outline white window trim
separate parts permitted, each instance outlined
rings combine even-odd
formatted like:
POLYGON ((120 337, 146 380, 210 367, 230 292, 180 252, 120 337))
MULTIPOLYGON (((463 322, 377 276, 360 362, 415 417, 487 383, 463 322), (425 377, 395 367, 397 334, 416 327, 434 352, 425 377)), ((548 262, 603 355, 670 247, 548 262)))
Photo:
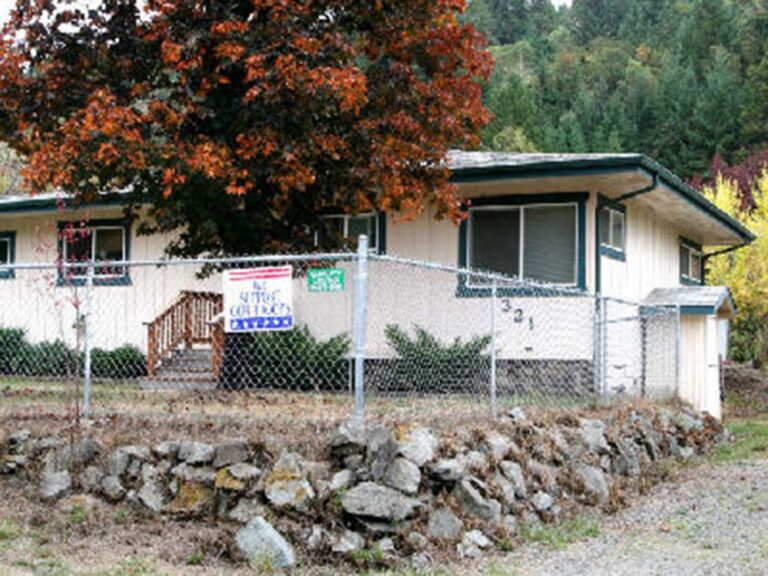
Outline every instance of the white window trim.
POLYGON ((693 282, 701 283, 703 279, 703 252, 697 248, 686 242, 682 241, 680 243, 680 248, 688 250, 688 267, 689 273, 685 275, 681 269, 680 272, 680 277, 686 280, 693 282), (693 265, 692 267, 693 257, 698 257, 699 261, 699 265, 698 267, 700 274, 699 278, 690 275, 690 271, 695 269, 693 265))
MULTIPOLYGON (((342 226, 342 235, 343 239, 349 239, 349 221, 353 218, 373 218, 373 230, 369 238, 369 252, 378 252, 379 230, 379 220, 377 212, 362 212, 364 213, 352 214, 341 213, 335 214, 328 214, 321 217, 322 220, 337 219, 341 219, 343 223, 342 226)), ((315 247, 319 247, 319 234, 316 230, 314 233, 314 241, 315 247)))
MULTIPOLYGON (((110 261, 99 261, 95 260, 96 248, 96 237, 99 230, 116 230, 120 231, 122 240, 122 252, 124 261, 126 254, 126 232, 125 227, 119 226, 100 226, 89 226, 83 229, 76 229, 76 233, 82 233, 83 230, 89 234, 90 244, 90 259, 97 263, 110 261)), ((102 274, 96 272, 102 268, 94 266, 94 278, 101 279, 119 278, 125 275, 125 272, 117 274, 102 274)), ((87 275, 87 271, 80 268, 72 268, 71 275, 72 278, 85 278, 87 275)), ((69 262, 69 257, 68 253, 69 247, 69 242, 63 241, 63 258, 65 262, 69 262)))
MULTIPOLYGON (((606 241, 601 234, 600 241, 601 248, 602 246, 621 253, 625 253, 626 249, 627 236, 626 233, 626 214, 620 210, 607 205, 600 207, 601 211, 606 210, 609 215, 609 224, 608 235, 609 237, 606 241), (623 240, 623 245, 620 247, 615 244, 613 239, 614 227, 614 217, 617 215, 621 216, 622 220, 622 226, 623 232, 622 236, 623 240)), ((600 226, 600 222, 598 219, 598 227, 600 226)))
MULTIPOLYGON (((522 281, 543 282, 535 279, 526 279, 524 275, 524 257, 525 209, 531 208, 554 207, 574 207, 575 218, 573 283, 545 283, 549 285, 570 288, 578 287, 579 261, 579 227, 580 223, 579 204, 575 202, 559 202, 512 205, 493 205, 470 208, 467 223, 466 255, 468 267, 472 268, 472 213, 480 211, 519 211, 520 215, 519 246, 519 275, 513 277, 522 281)), ((490 284, 486 282, 472 282, 474 276, 470 275, 467 281, 467 288, 487 288, 490 284)))

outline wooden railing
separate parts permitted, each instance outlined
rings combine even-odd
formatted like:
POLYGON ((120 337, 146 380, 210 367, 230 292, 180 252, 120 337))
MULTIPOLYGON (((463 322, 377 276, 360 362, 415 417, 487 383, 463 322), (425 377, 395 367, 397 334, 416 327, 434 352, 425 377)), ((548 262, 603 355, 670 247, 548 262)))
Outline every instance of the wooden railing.
POLYGON ((196 344, 212 344, 214 328, 211 321, 223 311, 223 298, 221 294, 212 292, 205 292, 183 291, 175 303, 173 304, 147 325, 148 335, 147 370, 149 377, 154 376, 156 369, 172 351, 181 347, 190 348, 196 344))

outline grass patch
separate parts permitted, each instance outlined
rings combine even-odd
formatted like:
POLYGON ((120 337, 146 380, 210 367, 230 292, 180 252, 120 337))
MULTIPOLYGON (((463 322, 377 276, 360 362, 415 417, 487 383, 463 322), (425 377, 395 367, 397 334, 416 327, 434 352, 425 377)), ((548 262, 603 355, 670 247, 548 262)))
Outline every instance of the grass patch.
POLYGON ((5 542, 9 542, 16 539, 20 536, 22 532, 19 526, 10 520, 6 519, 0 519, 0 543, 5 542))
POLYGON ((768 418, 760 418, 735 421, 727 425, 734 437, 734 442, 718 447, 707 460, 716 463, 728 463, 751 459, 768 457, 768 418))
POLYGON ((556 549, 563 549, 568 545, 586 538, 592 538, 600 535, 600 527, 597 521, 593 519, 580 518, 576 518, 558 524, 546 525, 530 529, 523 528, 522 532, 522 536, 525 541, 534 542, 538 542, 550 546, 556 549))

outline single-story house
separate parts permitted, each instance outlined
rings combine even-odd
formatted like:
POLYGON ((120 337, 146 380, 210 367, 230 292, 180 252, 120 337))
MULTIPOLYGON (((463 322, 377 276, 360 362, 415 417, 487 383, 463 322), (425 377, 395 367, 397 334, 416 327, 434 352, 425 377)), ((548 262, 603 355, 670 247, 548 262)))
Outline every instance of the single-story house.
MULTIPOLYGON (((584 379, 593 380, 597 345, 594 335, 595 295, 617 300, 615 315, 640 314, 643 306, 667 306, 682 314, 678 329, 664 332, 663 340, 637 345, 644 357, 636 371, 604 352, 602 385, 608 391, 635 388, 642 374, 644 388, 649 370, 668 375, 673 372, 676 390, 699 408, 719 416, 720 364, 728 320, 737 312, 726 287, 704 287, 705 261, 711 254, 744 246, 755 238, 752 233, 667 169, 642 154, 537 154, 452 152, 448 162, 463 197, 470 199, 469 215, 459 226, 434 219, 428 210, 414 221, 396 222, 389 214, 329 215, 342 235, 368 234, 373 251, 459 267, 476 268, 571 289, 574 294, 544 297, 511 288, 498 291, 502 307, 515 313, 514 321, 500 313, 500 357, 519 362, 556 361, 586 369, 584 379), (646 356, 659 349, 679 349, 676 364, 649 366, 646 356)), ((23 327, 33 341, 58 338, 75 343, 73 302, 84 277, 63 278, 55 271, 14 270, 2 267, 13 263, 54 262, 58 257, 140 261, 162 259, 169 235, 137 235, 138 222, 125 221, 118 198, 75 209, 59 194, 42 194, 0 199, 0 327, 23 327), (58 240, 61 227, 85 219, 92 235, 69 245, 58 240)), ((98 268, 94 284, 95 344, 108 349, 129 342, 147 351, 159 367, 171 347, 191 344, 186 340, 172 337, 161 350, 152 326, 188 293, 206 294, 198 306, 213 315, 221 285, 220 275, 198 280, 196 266, 172 269, 154 267, 98 268)), ((444 339, 488 333, 489 286, 461 274, 417 272, 396 276, 391 267, 372 262, 369 295, 369 353, 382 358, 388 353, 381 333, 386 323, 431 327, 444 339), (406 291, 410 306, 400 305, 406 291)), ((318 295, 297 280, 294 296, 297 320, 327 335, 351 331, 351 277, 344 292, 318 295)), ((625 342, 650 328, 638 325, 613 337, 625 342)), ((614 329, 610 310, 602 316, 608 334, 614 329)), ((199 342, 205 343, 210 336, 202 327, 199 342)), ((618 344, 612 354, 623 355, 618 344)))

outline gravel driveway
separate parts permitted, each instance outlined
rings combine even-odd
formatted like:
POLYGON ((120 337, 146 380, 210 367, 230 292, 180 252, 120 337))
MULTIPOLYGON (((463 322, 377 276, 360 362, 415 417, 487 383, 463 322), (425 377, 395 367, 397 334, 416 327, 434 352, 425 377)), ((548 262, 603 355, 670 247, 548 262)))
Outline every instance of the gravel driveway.
POLYGON ((562 550, 554 550, 541 545, 528 545, 495 564, 505 572, 516 576, 625 575, 698 575, 739 576, 768 574, 768 460, 752 460, 744 462, 716 465, 708 464, 685 469, 678 481, 657 486, 651 493, 637 499, 632 507, 603 521, 600 536, 575 543, 562 550))

